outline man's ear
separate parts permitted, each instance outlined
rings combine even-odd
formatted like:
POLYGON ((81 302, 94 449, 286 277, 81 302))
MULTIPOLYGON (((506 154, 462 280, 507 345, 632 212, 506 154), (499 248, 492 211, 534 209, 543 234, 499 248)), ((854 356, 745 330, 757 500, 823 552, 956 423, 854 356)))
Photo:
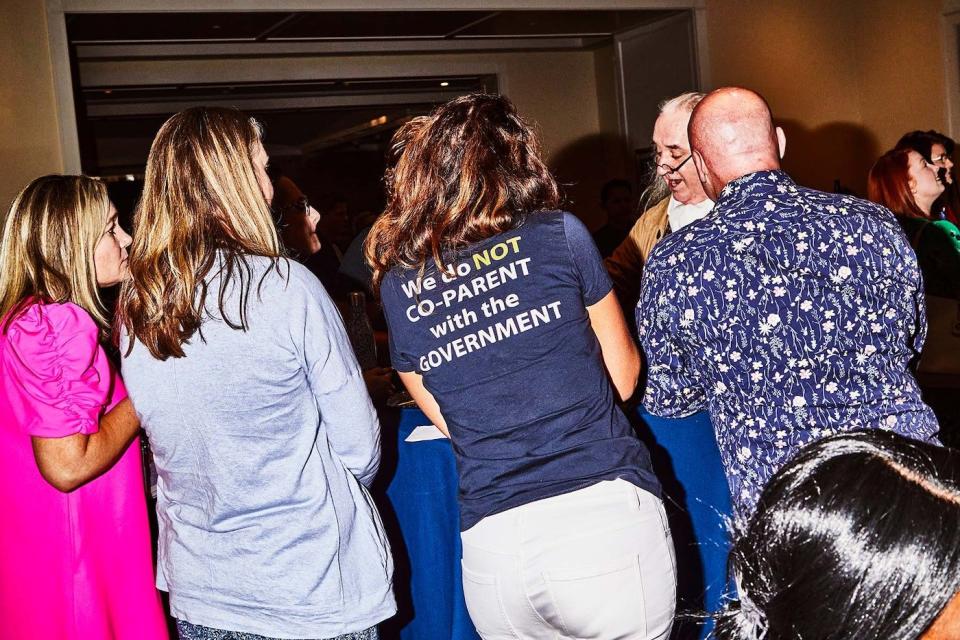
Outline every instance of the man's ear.
POLYGON ((693 162, 695 166, 700 182, 705 186, 708 182, 708 171, 702 156, 698 151, 695 150, 691 152, 693 162))
POLYGON ((705 195, 710 199, 715 201, 718 195, 718 190, 714 189, 712 181, 716 178, 710 174, 710 170, 702 155, 697 151, 692 151, 691 153, 697 174, 703 188, 705 195))
POLYGON ((781 160, 785 157, 786 141, 786 137, 784 132, 782 128, 778 126, 776 129, 776 134, 778 142, 779 154, 781 160))

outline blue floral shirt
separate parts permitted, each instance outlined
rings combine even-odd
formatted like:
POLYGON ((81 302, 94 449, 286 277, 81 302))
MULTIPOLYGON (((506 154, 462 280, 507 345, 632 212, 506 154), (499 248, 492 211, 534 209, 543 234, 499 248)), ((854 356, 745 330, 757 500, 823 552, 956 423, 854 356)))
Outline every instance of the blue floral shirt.
POLYGON ((665 238, 655 247, 646 266, 637 313, 638 333, 650 366, 644 405, 652 414, 677 418, 705 409, 709 411, 738 517, 750 516, 765 482, 804 444, 832 433, 861 428, 881 428, 936 443, 937 423, 932 411, 922 402, 917 384, 907 366, 921 349, 926 329, 921 278, 914 254, 889 210, 853 197, 829 194, 798 186, 781 170, 752 173, 727 184, 709 216, 665 238))

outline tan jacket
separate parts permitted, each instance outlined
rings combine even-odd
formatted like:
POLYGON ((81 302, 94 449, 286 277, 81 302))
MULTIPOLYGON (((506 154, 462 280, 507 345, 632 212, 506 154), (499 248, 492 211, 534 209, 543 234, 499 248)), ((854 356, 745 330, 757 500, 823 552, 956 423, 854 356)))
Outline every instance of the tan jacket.
POLYGON ((667 197, 645 211, 636 222, 626 239, 622 242, 612 255, 605 259, 605 265, 614 284, 614 289, 621 304, 631 315, 639 297, 643 268, 654 246, 665 234, 669 233, 668 206, 671 198, 667 197))

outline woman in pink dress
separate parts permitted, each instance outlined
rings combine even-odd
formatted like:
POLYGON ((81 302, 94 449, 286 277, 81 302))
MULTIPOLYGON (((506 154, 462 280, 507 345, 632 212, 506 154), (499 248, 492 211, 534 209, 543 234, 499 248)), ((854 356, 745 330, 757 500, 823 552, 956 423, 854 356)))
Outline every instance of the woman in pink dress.
POLYGON ((109 324, 96 287, 114 285, 126 276, 126 249, 131 239, 119 226, 104 184, 90 178, 77 176, 46 176, 31 182, 15 200, 0 232, 0 559, 0 635, 5 640, 152 640, 168 638, 162 607, 155 587, 138 439, 139 422, 121 380, 101 346, 109 324))

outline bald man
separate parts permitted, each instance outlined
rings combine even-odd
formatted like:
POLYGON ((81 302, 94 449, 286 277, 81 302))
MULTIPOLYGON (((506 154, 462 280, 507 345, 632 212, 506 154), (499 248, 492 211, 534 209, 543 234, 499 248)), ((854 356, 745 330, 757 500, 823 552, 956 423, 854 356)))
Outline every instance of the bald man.
POLYGON ((647 265, 637 315, 638 333, 648 359, 649 373, 644 403, 649 413, 676 418, 706 409, 710 413, 737 517, 748 518, 767 479, 804 444, 829 434, 854 429, 886 428, 917 439, 936 442, 938 427, 933 413, 921 400, 918 386, 908 367, 921 349, 926 327, 920 275, 914 255, 889 210, 856 198, 824 193, 796 185, 779 167, 786 140, 761 96, 744 88, 723 88, 708 94, 693 111, 688 130, 694 163, 706 195, 717 202, 708 216, 665 238, 654 248, 647 265))

